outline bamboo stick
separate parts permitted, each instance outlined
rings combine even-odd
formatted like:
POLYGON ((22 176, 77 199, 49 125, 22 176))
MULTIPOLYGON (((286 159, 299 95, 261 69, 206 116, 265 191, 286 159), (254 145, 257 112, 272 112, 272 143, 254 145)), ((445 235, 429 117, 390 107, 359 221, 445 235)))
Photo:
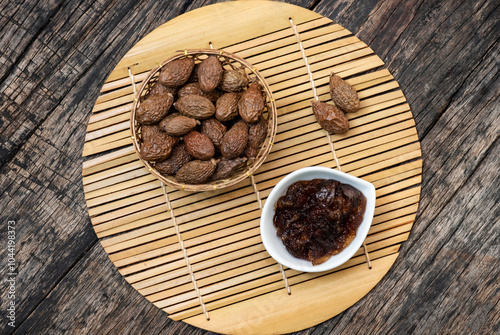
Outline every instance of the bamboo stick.
MULTIPOLYGON (((103 234, 104 232, 108 233, 106 236, 113 233, 109 231, 116 229, 120 229, 114 233, 121 233, 124 229, 128 230, 144 226, 155 222, 152 218, 159 214, 163 214, 168 212, 163 202, 160 206, 145 209, 141 211, 125 216, 120 217, 112 218, 108 220, 103 220, 101 216, 92 218, 91 219, 94 226, 94 230, 99 233, 103 234)), ((168 217, 170 217, 170 213, 168 213, 168 217)))
POLYGON ((121 173, 125 173, 130 171, 136 169, 143 167, 143 164, 139 161, 136 152, 132 153, 134 154, 123 157, 118 158, 113 162, 108 161, 100 165, 96 165, 95 167, 84 170, 84 176, 82 180, 84 186, 88 186, 93 183, 103 180, 107 178, 111 178, 121 173))
POLYGON ((112 125, 108 127, 93 131, 87 132, 87 133, 85 137, 85 141, 87 142, 98 139, 111 134, 116 133, 123 130, 129 130, 129 121, 128 123, 127 121, 112 125))
POLYGON ((134 146, 130 146, 92 159, 83 162, 83 175, 85 176, 92 173, 99 171, 105 170, 106 168, 113 167, 120 164, 125 160, 130 161, 131 157, 130 154, 134 153, 136 158, 137 156, 133 147, 134 146), (121 158, 125 156, 129 156, 119 161, 109 162, 119 158, 121 158), (100 165, 100 168, 95 166, 100 165))
POLYGON ((84 187, 84 191, 86 192, 86 198, 89 199, 106 194, 112 193, 125 188, 129 187, 142 184, 156 179, 142 166, 140 168, 111 177, 98 182, 93 183, 84 187))

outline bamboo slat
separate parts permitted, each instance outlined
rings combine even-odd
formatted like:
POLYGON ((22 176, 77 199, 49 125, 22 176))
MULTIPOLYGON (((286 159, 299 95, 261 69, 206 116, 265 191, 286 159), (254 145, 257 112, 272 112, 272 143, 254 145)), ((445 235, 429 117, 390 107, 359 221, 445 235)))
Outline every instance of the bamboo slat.
POLYGON ((395 261, 401 244, 408 239, 418 209, 422 169, 420 145, 411 111, 401 88, 373 50, 343 27, 322 16, 299 7, 279 2, 245 1, 220 3, 200 8, 171 20, 146 36, 123 57, 102 88, 89 120, 83 151, 83 187, 92 225, 104 249, 121 274, 137 291, 176 320, 181 320, 199 327, 221 333, 287 333, 309 327, 336 315, 363 297, 385 274, 395 261), (135 84, 137 90, 153 67, 179 50, 207 48, 209 41, 217 48, 244 58, 255 66, 271 86, 278 110, 278 129, 272 149, 263 165, 248 179, 226 189, 206 192, 185 192, 166 187, 168 205, 161 183, 142 165, 131 143, 129 121, 135 84), (373 267, 369 270, 363 247, 344 265, 323 273, 304 273, 279 266, 269 255, 262 244, 259 230, 260 204, 264 204, 272 188, 287 174, 302 167, 313 166, 337 167, 327 134, 317 123, 310 106, 316 87, 318 100, 330 101, 329 76, 333 70, 356 89, 361 100, 360 111, 347 115, 351 129, 346 134, 330 136, 341 170, 372 182, 377 194, 375 215, 365 244, 373 267), (309 66, 308 70, 292 25, 296 26, 309 66), (128 72, 129 67, 133 74, 133 81, 128 72))

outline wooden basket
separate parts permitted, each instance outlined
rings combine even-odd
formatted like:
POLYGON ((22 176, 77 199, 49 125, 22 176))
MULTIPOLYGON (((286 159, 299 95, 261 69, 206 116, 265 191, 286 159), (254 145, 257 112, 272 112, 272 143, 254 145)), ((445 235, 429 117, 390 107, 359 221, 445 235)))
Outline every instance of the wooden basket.
POLYGON ((178 190, 191 191, 211 191, 228 187, 234 185, 251 176, 262 164, 270 151, 276 134, 277 124, 277 111, 275 101, 273 98, 271 90, 264 77, 260 75, 256 68, 243 59, 232 54, 221 50, 211 49, 192 49, 190 50, 184 50, 166 60, 151 70, 143 82, 138 92, 136 91, 130 121, 130 126, 134 147, 138 154, 141 161, 155 177, 165 184, 178 190), (140 145, 142 141, 141 132, 141 126, 136 119, 136 111, 142 101, 157 81, 160 69, 168 63, 178 59, 187 57, 194 58, 195 63, 199 63, 210 55, 216 55, 222 63, 225 69, 234 69, 245 72, 250 79, 250 82, 258 81, 264 89, 266 97, 266 109, 264 113, 268 121, 268 129, 267 136, 258 153, 254 159, 248 161, 246 166, 228 179, 218 180, 202 184, 186 184, 178 182, 174 176, 160 174, 155 168, 154 164, 141 158, 140 152, 140 145))

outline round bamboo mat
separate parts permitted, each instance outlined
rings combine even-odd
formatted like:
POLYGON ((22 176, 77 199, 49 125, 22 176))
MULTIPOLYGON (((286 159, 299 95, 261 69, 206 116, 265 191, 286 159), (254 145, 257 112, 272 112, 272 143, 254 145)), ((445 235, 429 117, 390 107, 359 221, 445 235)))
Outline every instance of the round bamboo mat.
POLYGON ((164 24, 145 37, 126 54, 108 78, 96 103, 89 121, 83 153, 83 181, 88 210, 94 229, 110 258, 127 281, 141 294, 173 318, 218 333, 287 333, 313 326, 338 314, 366 295, 383 277, 395 261, 400 246, 408 237, 418 208, 422 167, 420 145, 411 111, 399 86, 378 56, 365 44, 341 26, 311 11, 285 3, 261 1, 243 1, 214 4, 189 12, 164 24), (278 109, 278 130, 272 150, 263 165, 251 177, 227 189, 207 192, 184 192, 165 187, 143 166, 134 150, 129 127, 134 88, 138 88, 150 69, 179 50, 207 47, 210 42, 215 48, 236 54, 253 64, 270 84, 278 109), (260 240, 259 229, 260 208, 274 185, 287 173, 306 166, 325 166, 338 169, 374 183, 377 193, 375 217, 366 242, 366 252, 362 249, 342 267, 323 273, 303 273, 281 267, 266 252, 260 240), (309 104, 316 94, 320 100, 329 100, 328 77, 332 70, 355 87, 361 99, 361 111, 348 115, 351 128, 347 134, 330 136, 317 125, 309 104))

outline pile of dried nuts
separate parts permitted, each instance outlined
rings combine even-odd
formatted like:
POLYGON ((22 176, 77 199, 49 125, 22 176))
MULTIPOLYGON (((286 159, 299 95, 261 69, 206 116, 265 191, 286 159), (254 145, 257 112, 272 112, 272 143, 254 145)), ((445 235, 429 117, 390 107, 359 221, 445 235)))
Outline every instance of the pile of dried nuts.
POLYGON ((351 86, 339 76, 332 72, 330 76, 330 80, 329 82, 331 98, 334 104, 330 104, 316 100, 311 100, 312 109, 317 120, 321 127, 330 133, 339 134, 346 133, 349 129, 349 123, 344 113, 352 113, 358 111, 360 107, 360 101, 355 89, 351 86))
POLYGON ((210 55, 199 62, 189 56, 171 61, 162 66, 156 82, 142 99, 136 111, 135 117, 141 128, 140 156, 144 160, 154 163, 154 168, 163 175, 174 176, 178 182, 188 184, 200 184, 209 181, 227 179, 247 164, 253 162, 266 138, 268 129, 268 122, 263 113, 266 109, 266 98, 261 85, 258 81, 251 82, 244 70, 236 68, 225 68, 218 55, 210 55))

